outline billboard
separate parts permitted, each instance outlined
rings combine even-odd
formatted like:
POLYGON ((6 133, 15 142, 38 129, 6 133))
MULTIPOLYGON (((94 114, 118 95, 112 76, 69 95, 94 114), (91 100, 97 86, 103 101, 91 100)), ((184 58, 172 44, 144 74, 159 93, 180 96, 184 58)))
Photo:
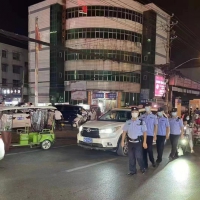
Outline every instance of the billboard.
POLYGON ((155 76, 155 97, 162 97, 165 92, 166 83, 165 82, 165 78, 162 76, 155 76))

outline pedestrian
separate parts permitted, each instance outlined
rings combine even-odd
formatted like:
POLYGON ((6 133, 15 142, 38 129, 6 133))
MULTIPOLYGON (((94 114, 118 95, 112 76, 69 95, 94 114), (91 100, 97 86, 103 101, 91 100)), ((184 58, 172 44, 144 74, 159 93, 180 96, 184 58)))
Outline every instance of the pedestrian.
POLYGON ((184 121, 183 119, 184 130, 184 134, 188 135, 189 137, 189 144, 191 152, 192 153, 194 153, 193 146, 194 146, 193 143, 192 132, 193 132, 191 127, 189 126, 188 121, 186 118, 184 121))
POLYGON ((176 158, 178 158, 178 152, 177 150, 178 142, 181 135, 181 138, 183 138, 184 128, 183 124, 183 120, 177 116, 177 108, 172 108, 171 114, 172 116, 173 117, 169 119, 170 129, 170 136, 171 148, 171 152, 169 156, 169 159, 172 160, 176 158))
POLYGON ((146 137, 146 133, 147 129, 144 121, 138 119, 139 111, 137 107, 132 107, 131 110, 132 119, 127 121, 124 126, 123 129, 123 131, 121 143, 122 148, 124 148, 124 142, 127 134, 128 140, 128 147, 129 167, 129 171, 128 175, 133 175, 137 173, 136 164, 136 159, 140 167, 141 172, 145 174, 145 170, 143 158, 143 148, 145 149, 147 148, 146 137))
POLYGON ((147 127, 147 149, 143 149, 143 154, 145 167, 147 170, 148 166, 148 160, 147 155, 149 155, 149 159, 152 164, 153 167, 157 167, 156 166, 153 154, 153 141, 156 141, 157 132, 158 122, 157 116, 155 115, 151 112, 151 108, 152 104, 149 102, 148 101, 145 105, 145 109, 146 113, 141 116, 140 119, 142 119, 145 123, 147 127))
POLYGON ((56 125, 57 129, 59 129, 61 125, 61 121, 63 117, 62 113, 58 110, 56 108, 55 113, 55 117, 56 125))
POLYGON ((165 140, 168 139, 169 139, 169 135, 170 131, 169 121, 167 117, 165 116, 164 115, 164 110, 163 108, 159 108, 157 113, 158 117, 158 128, 156 144, 157 148, 157 158, 156 163, 159 164, 162 162, 162 157, 164 149, 165 140))
POLYGON ((93 121, 97 119, 97 115, 95 110, 94 109, 93 107, 89 113, 90 120, 93 121))

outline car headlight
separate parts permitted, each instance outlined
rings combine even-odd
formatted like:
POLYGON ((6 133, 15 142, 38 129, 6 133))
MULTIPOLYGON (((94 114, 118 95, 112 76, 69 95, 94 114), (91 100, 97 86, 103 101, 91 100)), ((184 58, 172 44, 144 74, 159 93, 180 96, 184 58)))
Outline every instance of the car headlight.
POLYGON ((80 126, 79 128, 79 132, 81 132, 83 128, 83 126, 80 126))
POLYGON ((100 138, 106 138, 115 137, 116 133, 117 130, 121 128, 121 126, 118 127, 105 129, 100 129, 99 132, 100 138))

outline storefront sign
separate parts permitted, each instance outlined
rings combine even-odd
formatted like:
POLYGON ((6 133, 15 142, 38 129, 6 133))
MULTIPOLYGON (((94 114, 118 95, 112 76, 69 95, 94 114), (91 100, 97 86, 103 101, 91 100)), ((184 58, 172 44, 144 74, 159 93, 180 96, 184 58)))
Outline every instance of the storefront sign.
POLYGON ((140 103, 143 103, 141 104, 148 102, 149 100, 149 89, 141 89, 140 98, 140 103))
POLYGON ((170 77, 170 81, 169 84, 171 85, 183 87, 187 88, 200 90, 200 83, 193 81, 192 81, 189 79, 184 78, 179 76, 175 76, 171 78, 170 77))
POLYGON ((70 91, 85 91, 86 89, 86 81, 78 81, 76 82, 71 82, 70 85, 70 91))
POLYGON ((104 98, 104 93, 93 93, 93 99, 104 98))
POLYGON ((165 92, 166 83, 165 82, 165 78, 162 76, 155 76, 155 96, 158 97, 162 97, 165 92))
POLYGON ((187 89, 176 87, 172 87, 172 91, 183 93, 191 94, 200 95, 200 91, 198 91, 187 89))
POLYGON ((116 99, 117 97, 117 93, 105 93, 105 98, 110 99, 116 99))
POLYGON ((83 100, 87 99, 86 91, 73 91, 75 92, 71 92, 71 99, 74 100, 83 100))

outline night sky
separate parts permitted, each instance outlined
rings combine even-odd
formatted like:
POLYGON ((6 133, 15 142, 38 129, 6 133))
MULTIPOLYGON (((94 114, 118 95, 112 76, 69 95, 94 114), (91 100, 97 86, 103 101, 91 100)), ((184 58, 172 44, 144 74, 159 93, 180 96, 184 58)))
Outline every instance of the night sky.
MULTIPOLYGON (((181 63, 186 60, 192 58, 200 56, 200 21, 199 23, 200 17, 200 0, 141 0, 142 3, 150 3, 150 2, 154 3, 170 14, 174 13, 175 15, 174 19, 179 21, 179 23, 175 28, 178 38, 173 42, 171 59, 177 64, 181 63)), ((28 25, 28 6, 42 1, 40 0, 22 0, 18 1, 14 0, 1 0, 0 7, 0 29, 6 30, 20 34, 27 35, 28 25)), ((199 65, 197 61, 196 63, 190 63, 190 65, 195 65, 196 67, 200 67, 200 63, 199 65)))

